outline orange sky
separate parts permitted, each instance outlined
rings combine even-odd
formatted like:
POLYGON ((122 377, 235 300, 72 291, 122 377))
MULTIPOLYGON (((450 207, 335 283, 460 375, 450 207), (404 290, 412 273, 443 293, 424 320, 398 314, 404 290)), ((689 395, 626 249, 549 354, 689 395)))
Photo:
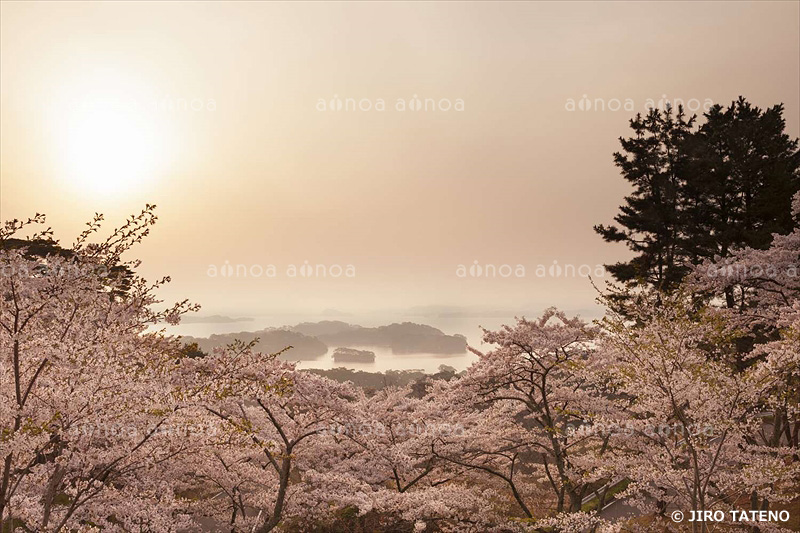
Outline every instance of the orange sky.
POLYGON ((604 244, 591 225, 610 221, 627 189, 611 161, 631 114, 662 98, 727 103, 741 94, 762 107, 784 102, 789 133, 796 138, 800 125, 800 2, 657 2, 378 3, 2 2, 0 9, 0 209, 3 220, 44 211, 59 237, 68 242, 96 210, 116 224, 148 202, 158 204, 159 223, 140 251, 145 276, 173 275, 165 299, 188 297, 203 304, 205 313, 249 314, 287 310, 314 312, 327 308, 355 311, 425 305, 448 305, 503 309, 535 308, 555 304, 570 308, 590 308, 595 295, 586 277, 536 271, 569 264, 595 273, 595 265, 624 257, 624 249, 604 244), (486 264, 525 267, 525 276, 485 276, 486 264), (306 263, 325 265, 326 278, 289 274, 306 263), (225 263, 244 266, 246 275, 223 276, 225 263), (459 276, 459 266, 472 267, 477 260, 483 274, 459 276), (337 100, 370 110, 336 110, 337 100), (435 102, 435 109, 413 110, 417 102, 435 102), (352 264, 354 277, 333 273, 352 264), (463 109, 441 110, 462 101, 463 109))

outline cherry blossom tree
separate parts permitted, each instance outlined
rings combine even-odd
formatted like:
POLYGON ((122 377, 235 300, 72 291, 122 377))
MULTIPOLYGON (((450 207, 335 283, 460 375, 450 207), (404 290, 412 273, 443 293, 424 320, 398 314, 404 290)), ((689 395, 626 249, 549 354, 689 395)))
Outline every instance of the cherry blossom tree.
MULTIPOLYGON (((771 422, 767 424, 756 424, 748 438, 751 443, 775 447, 788 446, 795 449, 795 461, 800 447, 800 369, 798 337, 798 311, 800 304, 800 226, 787 235, 775 234, 769 248, 765 250, 746 248, 737 251, 727 258, 716 258, 699 265, 688 281, 688 289, 712 295, 733 294, 734 306, 716 306, 711 309, 720 316, 727 330, 750 341, 740 359, 740 366, 754 366, 752 373, 758 375, 761 382, 770 384, 761 401, 761 409, 770 413, 771 422)), ((793 216, 800 221, 800 193, 793 198, 793 216)), ((754 509, 759 509, 769 504, 765 496, 760 502, 754 492, 752 505, 754 509)))
MULTIPOLYGON (((734 311, 730 313, 737 326, 751 331, 755 326, 774 325, 783 312, 792 307, 800 297, 800 225, 787 235, 774 234, 770 247, 766 249, 743 248, 726 257, 716 257, 699 265, 689 278, 689 287, 694 290, 703 290, 718 296, 727 292, 733 295, 733 305, 725 305, 734 311)), ((793 198, 793 217, 800 222, 800 193, 793 198)))
POLYGON ((6 223, 0 231, 0 458, 0 529, 21 526, 40 532, 73 530, 91 525, 109 530, 170 531, 181 525, 165 465, 185 448, 173 432, 167 432, 177 405, 165 378, 174 363, 175 341, 150 328, 163 321, 176 321, 180 314, 192 308, 186 301, 161 311, 152 310, 159 302, 153 292, 169 278, 150 284, 132 273, 139 263, 125 261, 122 255, 146 236, 156 219, 151 205, 99 243, 88 242, 99 229, 102 218, 98 214, 70 249, 59 248, 48 229, 29 236, 29 244, 45 242, 62 253, 33 254, 16 236, 44 222, 44 216, 6 223))
POLYGON ((324 516, 349 502, 365 508, 366 495, 358 490, 357 484, 341 483, 326 467, 330 460, 326 453, 331 448, 322 441, 330 439, 331 429, 347 423, 353 402, 360 393, 350 385, 338 383, 313 373, 296 370, 295 364, 280 360, 277 354, 263 354, 251 350, 255 341, 249 344, 238 343, 202 358, 184 358, 176 374, 176 387, 193 407, 194 416, 214 420, 219 431, 207 438, 201 451, 192 458, 185 488, 203 495, 192 508, 192 513, 225 520, 233 531, 272 531, 285 520, 300 517, 308 519, 324 516))
MULTIPOLYGON (((163 309, 155 293, 169 278, 150 284, 135 274, 139 262, 126 260, 129 251, 147 235, 156 219, 151 205, 103 240, 95 241, 103 217, 97 216, 71 247, 61 248, 48 230, 36 232, 44 217, 7 223, 0 231, 0 530, 168 532, 206 527, 239 532, 304 531, 332 524, 344 513, 375 517, 379 527, 400 521, 417 531, 507 531, 613 532, 628 526, 581 507, 592 494, 603 505, 610 486, 624 478, 630 485, 619 497, 640 510, 657 529, 673 527, 662 517, 668 509, 699 512, 739 508, 749 500, 754 509, 791 501, 797 489, 790 482, 800 474, 800 284, 791 272, 800 251, 800 232, 775 237, 770 250, 744 250, 696 269, 685 286, 669 295, 641 292, 625 300, 625 310, 606 300, 609 314, 595 326, 551 308, 540 317, 484 333, 484 341, 492 346, 462 376, 433 382, 430 387, 387 387, 373 394, 297 368, 278 353, 262 354, 241 341, 207 354, 189 350, 158 328, 196 307, 185 301, 163 309), (714 294, 729 294, 733 282, 740 306, 715 305, 714 294), (744 353, 736 342, 756 331, 764 334, 744 353), (756 265, 773 265, 769 275, 754 275, 756 265)), ((753 523, 763 531, 779 531, 775 526, 753 523)))
MULTIPOLYGON (((753 442, 748 436, 765 426, 760 411, 762 399, 768 394, 773 380, 756 366, 742 372, 724 358, 715 358, 708 352, 729 342, 717 314, 707 315, 687 304, 687 298, 678 295, 661 299, 661 307, 641 309, 648 318, 642 325, 614 313, 605 318, 600 362, 594 370, 605 379, 608 396, 616 399, 620 411, 614 416, 598 417, 594 426, 584 426, 578 433, 605 432, 610 435, 611 452, 607 457, 631 483, 623 495, 642 512, 660 516, 670 507, 689 513, 740 508, 742 499, 756 492, 772 500, 788 501, 795 496, 789 482, 798 474, 797 463, 791 461, 793 450, 789 447, 764 446, 753 442)), ((691 531, 706 531, 706 522, 693 522, 691 531)))
POLYGON ((523 319, 496 332, 485 331, 484 342, 498 346, 485 354, 474 349, 479 359, 461 379, 442 386, 437 393, 443 406, 449 406, 450 416, 464 425, 464 432, 440 438, 433 448, 437 456, 462 469, 482 474, 510 496, 517 509, 516 514, 524 519, 542 518, 552 512, 571 512, 580 510, 583 497, 591 493, 592 488, 603 484, 609 473, 601 458, 605 450, 603 438, 592 435, 578 435, 574 430, 604 411, 605 400, 595 394, 585 372, 597 333, 596 328, 551 307, 536 321, 523 319), (551 504, 543 506, 548 494, 551 504))
POLYGON ((348 426, 337 428, 335 441, 337 462, 330 467, 371 487, 371 509, 390 518, 397 517, 427 528, 429 524, 443 531, 487 531, 502 521, 493 510, 490 502, 495 496, 491 488, 471 483, 463 468, 452 469, 452 463, 444 460, 435 453, 435 448, 442 438, 449 438, 463 430, 461 423, 446 416, 447 410, 435 395, 417 397, 412 386, 384 388, 372 396, 362 395, 358 403, 353 406, 353 416, 348 426))

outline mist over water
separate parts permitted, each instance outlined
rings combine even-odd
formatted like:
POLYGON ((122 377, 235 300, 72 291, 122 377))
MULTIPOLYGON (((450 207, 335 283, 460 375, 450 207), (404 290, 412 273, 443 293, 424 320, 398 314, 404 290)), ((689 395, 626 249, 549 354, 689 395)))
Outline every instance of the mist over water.
MULTIPOLYGON (((410 322, 431 326, 448 335, 462 335, 466 337, 468 346, 484 351, 490 350, 491 346, 483 343, 481 327, 493 330, 515 323, 515 316, 536 317, 539 311, 522 313, 511 312, 507 314, 493 313, 489 316, 459 316, 417 315, 398 313, 370 313, 341 316, 334 316, 322 314, 275 314, 250 316, 251 320, 232 322, 194 322, 165 327, 169 334, 194 337, 207 337, 211 335, 258 331, 268 328, 278 328, 296 325, 303 322, 341 321, 349 324, 370 327, 385 326, 394 323, 410 322)), ((477 360, 477 356, 471 352, 452 354, 417 353, 409 354, 394 354, 390 347, 375 346, 329 345, 328 352, 314 359, 302 359, 298 364, 300 368, 328 369, 341 367, 371 372, 384 372, 388 370, 422 370, 428 373, 436 373, 441 365, 447 365, 459 371, 464 370, 477 360), (333 351, 339 347, 353 347, 366 349, 375 353, 375 361, 370 363, 352 362, 335 362, 332 358, 333 351)), ((571 316, 577 314, 586 320, 592 320, 600 317, 599 311, 594 310, 568 311, 571 316)))

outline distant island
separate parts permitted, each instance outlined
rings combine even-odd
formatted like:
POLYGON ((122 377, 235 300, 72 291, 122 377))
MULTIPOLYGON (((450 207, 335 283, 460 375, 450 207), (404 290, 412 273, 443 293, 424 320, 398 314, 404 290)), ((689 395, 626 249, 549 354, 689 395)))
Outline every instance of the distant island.
POLYGON ((440 330, 431 326, 406 322, 377 327, 364 327, 339 321, 323 321, 314 323, 302 323, 288 328, 289 330, 313 336, 330 346, 390 347, 394 354, 430 353, 435 354, 456 354, 465 353, 467 349, 467 339, 462 335, 447 335, 440 330))
POLYGON ((322 316, 333 317, 343 317, 352 316, 352 314, 347 312, 343 312, 336 309, 329 308, 321 312, 322 316))
POLYGON ((258 339, 255 349, 267 353, 274 353, 289 346, 293 347, 282 355, 285 359, 296 361, 317 359, 328 352, 331 346, 345 351, 333 352, 334 360, 342 362, 374 362, 374 353, 356 349, 352 347, 389 347, 394 355, 422 353, 447 355, 467 353, 467 339, 462 335, 448 335, 431 326, 406 322, 377 327, 364 327, 339 321, 322 321, 317 322, 305 322, 292 326, 214 335, 207 337, 182 336, 182 341, 186 344, 196 343, 199 349, 209 352, 218 347, 223 347, 238 339, 247 342, 258 339))
POLYGON ((236 340, 248 342, 258 338, 259 342, 255 346, 256 350, 266 353, 275 353, 288 347, 292 347, 281 356, 287 360, 296 361, 317 359, 328 352, 328 346, 317 338, 304 335, 300 333, 284 329, 268 328, 257 331, 249 332, 240 332, 224 334, 215 334, 205 338, 199 337, 183 336, 182 341, 186 344, 197 343, 198 347, 206 352, 211 352, 214 348, 227 346, 236 340))
POLYGON ((371 351, 340 347, 334 350, 333 355, 333 360, 336 362, 348 362, 371 363, 375 361, 375 353, 371 351))
POLYGON ((191 323, 202 324, 206 323, 211 324, 231 323, 246 322, 252 322, 254 319, 250 317, 230 317, 221 315, 199 316, 193 316, 189 315, 184 317, 181 319, 182 323, 191 323))

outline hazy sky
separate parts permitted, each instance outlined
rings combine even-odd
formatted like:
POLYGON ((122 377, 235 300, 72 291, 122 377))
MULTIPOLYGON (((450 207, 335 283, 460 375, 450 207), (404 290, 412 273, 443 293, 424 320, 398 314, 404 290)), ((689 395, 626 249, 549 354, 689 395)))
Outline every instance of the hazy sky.
POLYGON ((610 221, 627 190, 611 159, 631 115, 666 96, 700 108, 709 102, 728 103, 741 94, 762 107, 784 102, 789 133, 796 138, 800 125, 800 2, 654 2, 378 3, 2 2, 0 9, 0 151, 0 209, 3 220, 45 212, 58 237, 69 243, 95 211, 103 212, 111 226, 150 202, 158 205, 159 223, 139 252, 146 277, 173 276, 166 299, 189 297, 203 305, 205 313, 249 314, 282 310, 315 312, 329 307, 349 311, 434 304, 517 310, 556 304, 569 308, 591 307, 595 294, 585 276, 539 276, 537 265, 584 265, 582 272, 626 256, 624 248, 607 245, 592 230, 592 224, 610 221), (459 275, 458 266, 475 264, 516 269, 510 277, 459 275), (324 264, 327 279, 291 275, 291 265, 300 266, 324 264), (248 270, 223 277, 225 262, 248 270))

